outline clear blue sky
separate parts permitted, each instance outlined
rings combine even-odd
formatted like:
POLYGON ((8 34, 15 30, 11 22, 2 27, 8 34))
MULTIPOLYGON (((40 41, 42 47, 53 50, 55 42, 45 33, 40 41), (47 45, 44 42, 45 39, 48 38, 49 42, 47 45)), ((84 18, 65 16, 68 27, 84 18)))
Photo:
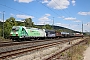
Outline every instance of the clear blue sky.
POLYGON ((29 18, 29 17, 32 18, 33 22, 36 24, 48 24, 52 25, 54 20, 54 25, 61 26, 71 29, 78 31, 81 31, 82 27, 82 23, 83 21, 83 25, 84 31, 86 31, 90 32, 90 19, 89 21, 90 17, 90 0, 0 0, 0 21, 2 21, 2 17, 3 11, 5 11, 4 14, 5 17, 4 18, 5 20, 12 16, 18 21, 22 21, 22 19, 29 18))

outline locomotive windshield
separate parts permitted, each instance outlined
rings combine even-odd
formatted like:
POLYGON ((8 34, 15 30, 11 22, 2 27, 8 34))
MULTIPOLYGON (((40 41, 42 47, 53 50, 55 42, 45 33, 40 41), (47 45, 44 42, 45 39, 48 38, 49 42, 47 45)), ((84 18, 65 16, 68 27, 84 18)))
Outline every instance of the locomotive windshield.
POLYGON ((19 27, 14 27, 13 26, 12 31, 18 31, 19 29, 19 27))

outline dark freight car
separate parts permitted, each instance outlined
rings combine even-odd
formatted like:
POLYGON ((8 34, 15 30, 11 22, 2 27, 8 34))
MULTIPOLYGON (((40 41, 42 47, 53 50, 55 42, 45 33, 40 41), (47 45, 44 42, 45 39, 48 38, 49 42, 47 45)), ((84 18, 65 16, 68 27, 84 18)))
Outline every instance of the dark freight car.
POLYGON ((53 30, 45 30, 47 38, 55 38, 56 36, 55 31, 53 30))
POLYGON ((64 37, 70 37, 69 33, 65 32, 61 32, 63 38, 64 37))

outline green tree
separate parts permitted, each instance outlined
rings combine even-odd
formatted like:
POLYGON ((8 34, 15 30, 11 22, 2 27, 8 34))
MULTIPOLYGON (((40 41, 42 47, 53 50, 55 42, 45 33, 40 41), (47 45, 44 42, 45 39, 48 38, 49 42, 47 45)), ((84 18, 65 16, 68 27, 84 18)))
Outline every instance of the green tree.
POLYGON ((19 26, 24 26, 25 24, 25 23, 20 21, 16 21, 16 25, 19 26))
POLYGON ((4 34, 5 38, 8 38, 11 30, 13 26, 16 26, 15 18, 13 17, 11 17, 5 21, 4 26, 4 34))
POLYGON ((28 27, 34 27, 34 21, 33 23, 31 18, 27 18, 26 20, 25 18, 25 26, 28 27))
POLYGON ((0 27, 0 36, 2 36, 2 29, 0 27))
POLYGON ((42 29, 42 27, 38 26, 34 26, 34 28, 37 28, 42 29))
POLYGON ((52 28, 49 24, 45 24, 47 25, 43 26, 43 28, 48 29, 52 29, 52 28))

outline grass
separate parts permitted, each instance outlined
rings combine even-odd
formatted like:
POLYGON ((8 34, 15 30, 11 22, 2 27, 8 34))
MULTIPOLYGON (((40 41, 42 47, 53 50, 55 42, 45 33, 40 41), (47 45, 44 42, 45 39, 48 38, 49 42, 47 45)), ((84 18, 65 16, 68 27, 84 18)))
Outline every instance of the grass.
POLYGON ((86 47, 87 46, 81 45, 76 45, 78 46, 74 46, 71 52, 71 54, 72 60, 83 60, 83 52, 85 51, 86 47))

